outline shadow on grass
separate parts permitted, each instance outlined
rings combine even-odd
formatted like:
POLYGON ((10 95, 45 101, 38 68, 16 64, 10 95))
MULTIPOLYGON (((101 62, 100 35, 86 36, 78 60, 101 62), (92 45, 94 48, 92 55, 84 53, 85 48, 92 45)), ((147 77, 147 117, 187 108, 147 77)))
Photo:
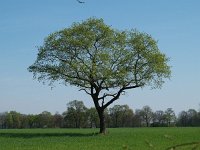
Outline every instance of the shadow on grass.
POLYGON ((98 135, 98 133, 89 133, 85 134, 81 133, 0 133, 0 137, 18 138, 30 138, 45 137, 89 137, 98 135))

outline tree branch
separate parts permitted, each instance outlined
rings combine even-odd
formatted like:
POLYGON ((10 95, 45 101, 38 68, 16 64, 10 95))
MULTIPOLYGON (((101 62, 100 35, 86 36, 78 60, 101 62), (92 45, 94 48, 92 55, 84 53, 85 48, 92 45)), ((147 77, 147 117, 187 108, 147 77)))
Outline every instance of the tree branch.
POLYGON ((124 87, 120 89, 112 99, 103 106, 104 110, 106 108, 116 100, 120 97, 121 93, 123 93, 125 89, 126 90, 135 88, 140 87, 139 85, 135 85, 135 86, 124 87))
POLYGON ((116 93, 114 94, 105 94, 101 97, 98 98, 98 100, 105 99, 107 97, 114 97, 118 94, 116 93))
POLYGON ((86 91, 84 92, 88 94, 89 95, 93 95, 90 93, 85 89, 81 89, 78 91, 86 91))

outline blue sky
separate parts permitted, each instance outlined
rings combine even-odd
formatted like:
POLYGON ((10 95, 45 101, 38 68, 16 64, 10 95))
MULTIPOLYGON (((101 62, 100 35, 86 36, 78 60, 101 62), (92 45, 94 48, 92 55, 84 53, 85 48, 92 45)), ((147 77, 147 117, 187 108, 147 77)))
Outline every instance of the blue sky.
POLYGON ((127 104, 134 109, 143 107, 145 105, 149 105, 154 110, 164 110, 170 107, 174 109, 177 113, 182 110, 186 110, 190 108, 199 109, 200 99, 200 44, 200 1, 196 0, 169 0, 165 1, 161 0, 128 0, 124 1, 120 0, 85 0, 85 4, 80 4, 75 0, 19 0, 15 1, 11 0, 1 1, 0 2, 0 112, 15 110, 22 113, 39 113, 45 110, 55 113, 57 111, 61 113, 66 110, 66 104, 70 101, 76 99, 83 100, 87 107, 93 106, 92 99, 83 92, 79 92, 77 88, 69 86, 67 87, 58 84, 55 88, 51 89, 48 85, 44 85, 32 79, 32 74, 27 71, 27 67, 35 61, 37 53, 37 46, 42 45, 44 38, 51 33, 70 26, 73 22, 82 21, 90 17, 104 18, 105 23, 119 30, 136 28, 140 31, 148 33, 152 35, 158 41, 158 45, 161 51, 171 58, 170 64, 172 67, 172 78, 164 84, 162 89, 151 90, 149 87, 143 89, 129 90, 126 95, 121 97, 115 104, 127 104))

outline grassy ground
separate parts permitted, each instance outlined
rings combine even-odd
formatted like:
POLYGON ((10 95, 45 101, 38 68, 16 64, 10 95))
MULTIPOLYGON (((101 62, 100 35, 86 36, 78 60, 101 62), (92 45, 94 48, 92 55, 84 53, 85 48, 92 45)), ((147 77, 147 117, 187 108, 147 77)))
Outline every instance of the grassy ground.
MULTIPOLYGON (((196 145, 196 150, 200 150, 200 132, 200 128, 118 128, 114 129, 108 129, 109 134, 105 135, 101 135, 95 134, 99 129, 32 129, 4 130, 0 130, 0 150, 91 150, 124 150, 164 150, 171 146, 176 145, 181 145, 174 148, 177 150, 187 150, 194 149, 196 145), (192 144, 184 146, 184 143, 190 143, 192 142, 197 142, 192 144)), ((170 150, 175 150, 171 148, 170 150)))

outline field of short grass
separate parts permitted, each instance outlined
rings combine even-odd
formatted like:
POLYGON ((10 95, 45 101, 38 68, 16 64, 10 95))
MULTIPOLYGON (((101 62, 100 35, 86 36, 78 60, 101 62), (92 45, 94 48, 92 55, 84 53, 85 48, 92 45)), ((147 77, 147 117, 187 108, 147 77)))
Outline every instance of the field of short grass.
POLYGON ((102 135, 96 134, 98 131, 98 129, 21 129, 13 130, 15 129, 0 130, 0 150, 124 150, 164 150, 174 145, 182 145, 175 148, 177 150, 188 150, 193 149, 200 150, 200 132, 200 128, 117 128, 113 129, 108 129, 108 135, 102 135), (187 145, 187 143, 192 143, 194 144, 187 145))

